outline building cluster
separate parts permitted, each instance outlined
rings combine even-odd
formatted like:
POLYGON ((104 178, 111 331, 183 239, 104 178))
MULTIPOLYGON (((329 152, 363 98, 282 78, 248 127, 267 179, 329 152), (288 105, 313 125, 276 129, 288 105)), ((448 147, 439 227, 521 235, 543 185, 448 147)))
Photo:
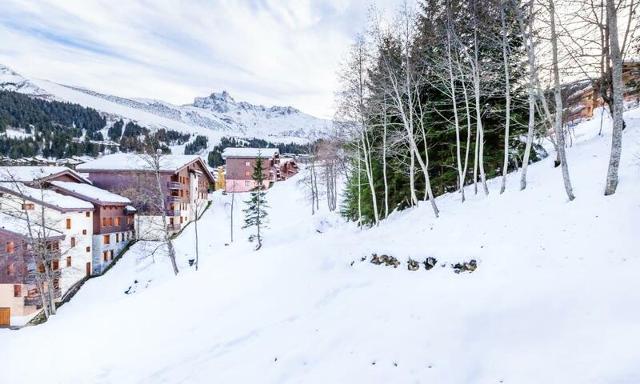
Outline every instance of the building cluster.
MULTIPOLYGON (((562 94, 565 107, 564 119, 569 124, 575 124, 592 118, 595 109, 603 106, 604 102, 596 85, 593 80, 581 80, 575 82, 563 85, 562 94)), ((623 62, 623 81, 625 85, 624 92, 624 102, 636 105, 640 103, 640 62, 630 61, 623 62)))
POLYGON ((217 171, 215 177, 200 156, 164 155, 154 159, 145 155, 121 154, 106 155, 96 159, 69 159, 64 166, 42 159, 33 159, 0 167, 0 327, 24 324, 40 311, 44 303, 36 281, 46 262, 53 274, 53 286, 46 291, 53 293, 57 302, 61 302, 89 277, 99 275, 123 252, 131 241, 140 237, 140 218, 166 216, 168 232, 177 233, 197 216, 199 209, 209 200, 209 191, 219 187, 228 192, 248 192, 258 187, 252 177, 256 162, 261 159, 264 171, 264 188, 268 188, 275 182, 287 179, 298 172, 298 166, 293 157, 281 155, 276 148, 226 148, 223 153, 226 168, 217 171), (46 257, 36 258, 36 243, 39 248, 46 247, 46 257))
POLYGON ((213 188, 214 178, 201 158, 197 156, 166 155, 161 157, 157 168, 152 168, 143 156, 129 154, 113 154, 83 163, 74 169, 61 166, 0 166, 0 326, 22 325, 40 311, 43 302, 35 280, 43 266, 34 257, 34 244, 46 245, 47 264, 53 272, 53 286, 48 292, 54 292, 57 301, 63 301, 64 297, 88 277, 102 274, 136 236, 136 215, 158 216, 160 207, 165 207, 169 231, 177 232, 195 217, 196 205, 208 201, 208 191, 213 188))
POLYGON ((222 157, 225 161, 225 172, 224 176, 226 192, 248 192, 258 187, 253 179, 254 167, 259 158, 263 161, 264 183, 263 188, 268 188, 272 184, 277 181, 285 180, 294 175, 298 172, 298 166, 293 157, 289 157, 281 156, 277 148, 227 148, 223 150, 222 157))

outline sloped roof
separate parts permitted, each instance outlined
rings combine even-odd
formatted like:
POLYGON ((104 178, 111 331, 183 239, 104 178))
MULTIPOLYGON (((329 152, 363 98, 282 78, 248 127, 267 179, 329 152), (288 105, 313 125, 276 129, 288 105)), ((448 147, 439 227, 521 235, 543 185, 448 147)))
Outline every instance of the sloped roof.
MULTIPOLYGON (((84 173, 111 171, 152 171, 151 159, 149 155, 142 154, 120 153, 104 156, 77 166, 76 169, 84 173)), ((175 172, 188 165, 195 162, 201 162, 204 169, 211 182, 214 182, 213 175, 208 171, 206 161, 201 157, 197 155, 162 155, 160 159, 160 171, 165 172, 175 172)))
POLYGON ((54 177, 63 174, 67 174, 83 182, 89 183, 91 182, 75 171, 69 168, 62 166, 4 166, 0 168, 0 182, 11 182, 15 181, 22 182, 29 182, 40 181, 54 177))
POLYGON ((274 156, 280 152, 277 148, 255 148, 239 147, 237 148, 224 148, 222 155, 223 159, 230 158, 256 158, 259 156, 263 158, 270 158, 274 156))
MULTIPOLYGON (((118 153, 103 156, 97 159, 82 164, 75 167, 79 171, 117 170, 143 170, 147 171, 152 170, 149 160, 149 155, 124 153, 118 153)), ((160 162, 160 171, 176 171, 201 157, 197 155, 162 155, 160 162)))
POLYGON ((111 203, 118 204, 131 204, 131 202, 128 198, 88 184, 58 181, 54 181, 50 183, 55 187, 56 187, 77 196, 99 204, 111 203))
POLYGON ((25 217, 20 217, 1 212, 0 213, 0 229, 10 232, 23 237, 28 237, 30 226, 35 238, 36 234, 48 236, 48 238, 57 237, 64 237, 63 233, 57 230, 48 227, 43 227, 34 221, 28 222, 25 217), (46 228, 46 230, 42 229, 46 228))
POLYGON ((28 201, 32 201, 39 204, 42 204, 58 211, 69 211, 78 210, 82 211, 94 209, 93 203, 71 196, 67 196, 48 189, 33 188, 21 183, 0 183, 0 191, 18 196, 28 201))

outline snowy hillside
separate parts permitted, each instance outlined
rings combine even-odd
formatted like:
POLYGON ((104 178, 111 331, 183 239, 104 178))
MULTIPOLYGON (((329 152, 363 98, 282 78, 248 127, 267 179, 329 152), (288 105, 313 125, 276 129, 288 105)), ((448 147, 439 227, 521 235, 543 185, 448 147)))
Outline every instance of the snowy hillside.
POLYGON ((141 125, 151 128, 163 128, 176 130, 180 132, 198 134, 207 136, 211 145, 217 143, 222 136, 229 136, 265 139, 274 142, 306 142, 310 136, 322 134, 330 125, 329 121, 317 118, 303 113, 291 107, 266 107, 245 102, 236 102, 226 91, 218 94, 214 93, 208 97, 197 97, 193 104, 181 106, 174 105, 163 101, 150 99, 132 99, 98 93, 84 88, 59 84, 45 80, 29 79, 24 77, 7 67, 0 65, 0 89, 15 91, 48 99, 75 103, 95 109, 108 115, 111 120, 121 119, 134 121, 141 125))
POLYGON ((364 231, 326 211, 314 217, 295 178, 278 184, 268 192, 271 222, 263 249, 253 252, 240 225, 242 204, 236 199, 236 241, 228 247, 229 196, 214 195, 214 204, 200 222, 201 269, 196 272, 186 262, 194 256, 193 224, 176 241, 182 273, 173 278, 166 258, 136 260, 149 251, 140 242, 106 276, 92 280, 46 324, 17 331, 0 330, 0 359, 6 367, 2 381, 14 383, 42 382, 161 383, 620 383, 640 383, 640 309, 638 233, 640 229, 640 110, 628 111, 618 193, 604 198, 603 192, 610 142, 610 123, 605 120, 605 137, 597 136, 599 120, 581 124, 575 143, 568 153, 576 200, 566 201, 559 168, 553 168, 553 156, 529 167, 529 189, 519 192, 517 175, 511 173, 506 193, 499 195, 499 180, 490 180, 491 195, 474 195, 471 187, 467 192, 468 200, 462 206, 456 193, 440 197, 441 218, 435 219, 427 203, 411 210, 395 213, 378 227, 364 231), (369 263, 371 253, 394 255, 402 263, 397 269, 369 263), (407 271, 408 257, 421 261, 433 256, 438 262, 432 270, 407 271), (455 273, 450 264, 473 260, 479 265, 474 272, 455 273))

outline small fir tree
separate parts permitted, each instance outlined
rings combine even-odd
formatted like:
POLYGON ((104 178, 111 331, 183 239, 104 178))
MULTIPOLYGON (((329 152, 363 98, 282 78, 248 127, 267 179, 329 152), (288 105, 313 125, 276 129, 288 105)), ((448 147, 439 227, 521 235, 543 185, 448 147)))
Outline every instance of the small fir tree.
POLYGON ((252 176, 253 181, 256 183, 256 186, 251 192, 249 200, 245 201, 248 207, 242 211, 245 213, 245 223, 242 229, 254 227, 256 232, 249 237, 249 242, 257 241, 256 250, 260 249, 262 245, 262 235, 261 230, 266 228, 267 219, 267 210, 268 206, 266 200, 266 193, 264 189, 264 185, 265 177, 263 173, 264 170, 263 161, 260 151, 257 157, 252 176))

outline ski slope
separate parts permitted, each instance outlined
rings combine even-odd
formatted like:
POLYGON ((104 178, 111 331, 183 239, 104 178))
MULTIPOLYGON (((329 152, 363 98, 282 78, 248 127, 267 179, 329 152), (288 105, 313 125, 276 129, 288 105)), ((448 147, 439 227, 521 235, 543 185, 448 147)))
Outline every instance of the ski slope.
POLYGON ((229 244, 229 196, 214 194, 214 202, 200 222, 200 271, 188 267, 188 259, 194 257, 194 234, 192 225, 175 241, 182 273, 173 278, 167 259, 161 256, 142 258, 149 253, 149 244, 139 243, 105 276, 89 281, 77 296, 46 324, 17 331, 0 330, 0 360, 4 366, 2 382, 14 383, 240 383, 640 383, 640 283, 637 276, 640 270, 640 110, 628 111, 618 193, 606 198, 603 194, 610 142, 610 122, 605 120, 604 137, 597 136, 599 119, 576 126, 576 141, 568 153, 576 200, 567 202, 559 168, 553 168, 552 157, 530 166, 528 190, 520 192, 518 174, 510 174, 506 193, 499 195, 499 179, 490 180, 490 196, 474 195, 470 186, 464 206, 455 192, 438 198, 442 217, 435 219, 428 204, 395 214, 374 229, 360 229, 325 211, 314 217, 296 178, 275 185, 268 193, 271 222, 262 250, 254 252, 241 225, 242 194, 235 197, 235 242, 229 244), (393 255, 403 263, 397 269, 359 261, 374 252, 393 255), (421 261, 428 257, 437 257, 438 265, 431 270, 407 271, 406 262, 409 257, 421 261), (455 274, 449 264, 474 259, 479 263, 476 272, 455 274))

